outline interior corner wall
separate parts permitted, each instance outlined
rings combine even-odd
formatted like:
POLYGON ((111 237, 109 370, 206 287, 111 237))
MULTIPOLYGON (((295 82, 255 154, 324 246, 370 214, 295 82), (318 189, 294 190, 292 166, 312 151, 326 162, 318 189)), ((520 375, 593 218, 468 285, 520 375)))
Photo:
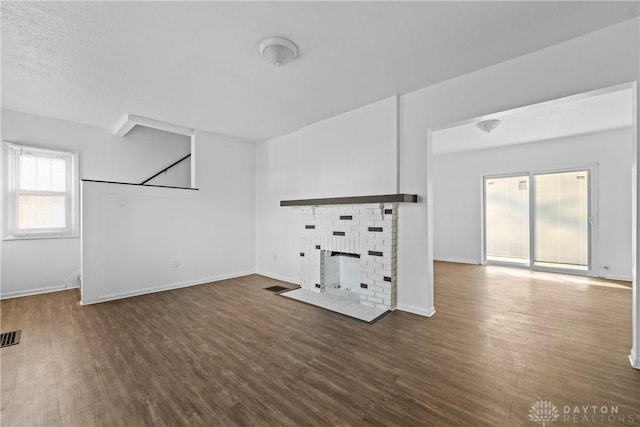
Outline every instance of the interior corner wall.
POLYGON ((82 227, 82 303, 87 304, 190 285, 199 284, 251 274, 255 271, 255 156, 253 144, 197 131, 195 137, 195 166, 197 190, 180 189, 84 182, 82 186, 83 202, 82 227))
POLYGON ((434 186, 426 171, 427 157, 433 155, 427 148, 427 134, 433 129, 472 118, 602 88, 639 80, 639 37, 640 19, 635 18, 511 60, 404 95, 400 99, 400 192, 418 194, 421 202, 398 211, 398 283, 405 283, 403 287, 398 286, 398 306, 417 304, 433 309, 433 252, 429 250, 429 241, 433 241, 433 230, 427 226, 433 218, 429 217, 426 194, 434 186))
POLYGON ((300 240, 299 228, 300 217, 298 209, 279 206, 280 200, 396 193, 397 184, 396 159, 397 152, 396 141, 396 98, 392 97, 306 127, 296 132, 258 144, 256 151, 256 268, 258 273, 296 283, 300 280, 299 250, 300 240))
POLYGON ((441 155, 434 157, 434 258, 454 262, 481 263, 482 229, 482 176, 587 166, 597 164, 597 210, 595 214, 598 219, 597 240, 598 265, 594 266, 594 272, 599 276, 625 280, 631 280, 631 184, 631 128, 625 128, 511 146, 441 155))
MULTIPOLYGON (((79 176, 83 179, 129 182, 139 182, 191 151, 191 138, 147 128, 136 128, 123 138, 114 136, 110 130, 34 115, 2 109, 2 141, 48 148, 79 152, 79 176)), ((0 291, 0 297, 8 297, 59 289, 63 289, 66 278, 80 270, 80 238, 66 238, 62 239, 49 239, 2 241, 0 291)), ((246 262, 253 268, 253 236, 254 160, 253 145, 239 141, 240 146, 245 147, 243 153, 236 153, 229 147, 229 152, 234 153, 230 161, 238 161, 242 164, 233 170, 219 156, 224 156, 227 145, 224 138, 203 134, 202 141, 213 140, 217 151, 212 153, 213 148, 203 146, 201 162, 206 165, 209 161, 206 156, 214 156, 215 162, 222 163, 216 171, 207 171, 208 166, 202 170, 202 191, 209 192, 211 188, 219 189, 219 185, 206 180, 233 181, 237 173, 242 183, 242 193, 250 195, 251 203, 243 205, 251 211, 251 221, 242 215, 238 221, 239 234, 243 237, 243 245, 250 245, 252 249, 246 256, 246 262)), ((239 202, 229 196, 228 202, 233 206, 239 202)))

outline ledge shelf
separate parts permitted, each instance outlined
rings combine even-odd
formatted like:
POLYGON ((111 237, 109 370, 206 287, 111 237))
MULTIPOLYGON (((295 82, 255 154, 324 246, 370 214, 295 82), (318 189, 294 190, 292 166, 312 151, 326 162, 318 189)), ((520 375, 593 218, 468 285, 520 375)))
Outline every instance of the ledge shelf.
POLYGON ((306 206, 329 205, 354 204, 394 203, 417 203, 417 195, 413 194, 390 194, 386 195, 380 195, 360 196, 325 198, 311 199, 289 200, 284 200, 280 201, 280 206, 306 206))

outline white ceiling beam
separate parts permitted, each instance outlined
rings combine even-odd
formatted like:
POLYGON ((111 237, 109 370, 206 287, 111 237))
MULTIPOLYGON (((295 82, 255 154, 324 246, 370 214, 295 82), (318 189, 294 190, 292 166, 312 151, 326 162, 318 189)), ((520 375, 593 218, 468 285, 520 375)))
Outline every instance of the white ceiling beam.
POLYGON ((129 120, 129 115, 127 115, 119 123, 115 128, 113 133, 116 136, 122 137, 128 133, 136 124, 135 122, 129 120))
POLYGON ((123 137, 137 125, 169 132, 187 136, 193 136, 195 132, 194 129, 184 127, 161 121, 135 115, 129 114, 118 124, 114 130, 114 135, 116 136, 123 137))

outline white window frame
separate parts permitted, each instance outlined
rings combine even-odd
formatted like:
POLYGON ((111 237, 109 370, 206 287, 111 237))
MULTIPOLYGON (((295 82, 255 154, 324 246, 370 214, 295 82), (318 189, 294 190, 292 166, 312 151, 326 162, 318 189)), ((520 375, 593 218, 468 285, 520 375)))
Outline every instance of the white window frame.
POLYGON ((69 238, 78 237, 78 154, 68 151, 47 149, 6 142, 4 142, 3 147, 5 161, 3 165, 5 169, 4 208, 5 218, 3 226, 4 231, 3 236, 4 240, 40 239, 51 238, 69 238), (19 191, 20 166, 19 162, 20 156, 26 153, 38 156, 62 158, 67 162, 66 186, 67 190, 63 192, 45 191, 19 191), (64 195, 67 201, 65 218, 66 222, 65 227, 55 228, 20 229, 18 225, 19 199, 19 194, 46 195, 64 195))

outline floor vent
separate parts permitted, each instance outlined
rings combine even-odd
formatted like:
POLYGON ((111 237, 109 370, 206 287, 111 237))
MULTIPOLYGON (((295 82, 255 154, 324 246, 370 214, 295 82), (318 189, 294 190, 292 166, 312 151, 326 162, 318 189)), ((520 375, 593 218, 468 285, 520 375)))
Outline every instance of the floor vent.
POLYGON ((280 286, 271 286, 263 289, 273 292, 281 292, 286 290, 290 290, 290 288, 288 288, 280 286))
POLYGON ((17 330, 17 331, 8 332, 0 334, 0 340, 1 344, 0 348, 2 348, 18 344, 19 342, 21 330, 17 330))

